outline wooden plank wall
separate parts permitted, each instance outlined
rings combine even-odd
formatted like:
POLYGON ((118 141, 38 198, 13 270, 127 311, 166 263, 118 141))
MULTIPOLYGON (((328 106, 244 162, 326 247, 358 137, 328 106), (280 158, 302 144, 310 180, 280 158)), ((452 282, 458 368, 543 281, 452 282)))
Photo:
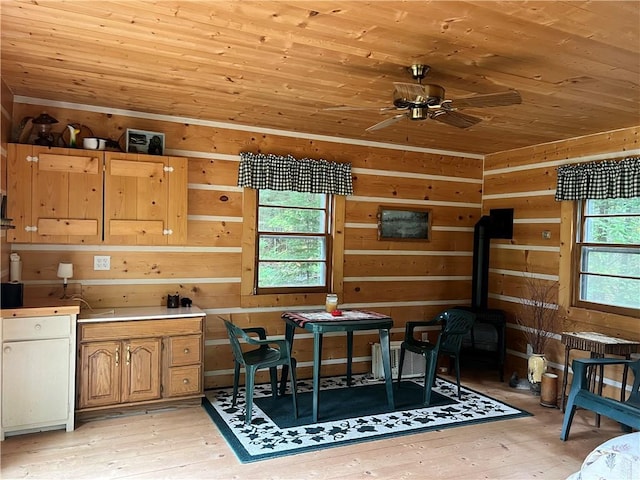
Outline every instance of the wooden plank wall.
MULTIPOLYGON (((0 192, 5 195, 7 190, 7 144, 11 136, 13 103, 13 95, 0 76, 0 192)), ((9 281, 9 259, 10 247, 6 241, 6 230, 0 229, 0 279, 3 283, 9 281)))
MULTIPOLYGON (((514 240, 492 240, 490 263, 490 306, 507 311, 510 323, 506 338, 509 351, 508 368, 522 375, 526 374, 526 344, 521 333, 513 323, 521 299, 527 297, 522 272, 527 272, 545 281, 559 281, 559 293, 560 317, 554 330, 556 334, 547 352, 552 368, 558 370, 564 363, 564 347, 560 342, 560 333, 564 331, 596 331, 633 340, 640 340, 639 319, 615 315, 609 315, 582 309, 569 308, 569 287, 567 276, 569 264, 568 248, 571 243, 570 227, 572 215, 573 202, 555 202, 554 197, 557 178, 557 167, 562 164, 621 158, 640 154, 640 126, 600 134, 489 155, 485 156, 484 179, 483 212, 487 213, 492 208, 514 208, 514 240), (542 231, 550 231, 551 239, 543 239, 542 231)), ((618 387, 619 376, 606 379, 610 389, 618 387)), ((584 352, 572 351, 571 360, 576 356, 584 356, 584 352)))
MULTIPOLYGON (((481 212, 482 161, 480 157, 379 145, 368 142, 347 142, 343 139, 305 136, 248 127, 232 128, 225 124, 72 105, 40 105, 20 99, 14 105, 14 121, 46 111, 60 121, 58 131, 71 122, 89 126, 95 135, 117 139, 129 128, 165 132, 167 152, 189 158, 188 244, 181 247, 12 245, 21 254, 27 295, 59 294, 59 282, 55 275, 58 261, 74 262, 72 286, 80 287, 86 300, 94 307, 158 305, 166 301, 167 292, 187 296, 207 312, 206 387, 231 384, 232 360, 220 317, 230 318, 241 326, 264 325, 273 336, 285 333, 280 312, 302 306, 323 308, 325 295, 243 296, 252 286, 242 284, 243 228, 253 213, 244 211, 250 196, 236 186, 240 151, 282 154, 353 163, 355 194, 344 202, 344 246, 341 278, 335 279, 341 306, 368 307, 394 317, 393 340, 401 340, 405 321, 430 318, 445 307, 470 303, 473 227, 481 212), (379 205, 429 207, 433 213, 433 238, 431 242, 378 241, 376 214, 379 205), (111 255, 111 271, 93 271, 93 255, 111 255)), ((345 344, 343 335, 324 340, 323 357, 331 360, 322 374, 344 371, 345 344)), ((299 334, 294 348, 302 378, 311 376, 312 345, 310 335, 299 334)), ((376 334, 357 335, 354 370, 362 372, 370 370, 371 343, 376 341, 376 334)))

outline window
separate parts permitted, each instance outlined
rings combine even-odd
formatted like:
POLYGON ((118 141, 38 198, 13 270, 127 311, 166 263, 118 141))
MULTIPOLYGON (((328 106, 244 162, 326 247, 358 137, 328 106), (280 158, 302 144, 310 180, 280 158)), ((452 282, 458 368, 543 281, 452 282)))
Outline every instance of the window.
POLYGON ((307 292, 325 292, 329 290, 331 247, 331 211, 332 197, 327 194, 318 194, 287 191, 259 190, 257 196, 257 220, 255 293, 276 293, 300 290, 307 292))
POLYGON ((627 315, 639 316, 640 310, 640 197, 632 198, 585 200, 580 202, 577 212, 576 245, 573 290, 574 304, 580 307, 627 315))

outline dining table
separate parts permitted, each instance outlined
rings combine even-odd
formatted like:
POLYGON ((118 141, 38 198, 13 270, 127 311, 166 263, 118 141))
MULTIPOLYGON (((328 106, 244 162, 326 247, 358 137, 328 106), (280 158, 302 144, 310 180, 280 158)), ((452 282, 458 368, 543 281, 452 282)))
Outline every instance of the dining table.
MULTIPOLYGON (((319 414, 319 391, 322 353, 323 334, 333 332, 345 332, 347 339, 347 385, 351 387, 352 373, 353 337, 355 331, 378 330, 381 348, 388 406, 392 411, 395 406, 393 392, 390 356, 390 345, 389 332, 393 325, 393 321, 391 317, 380 313, 363 310, 341 310, 339 315, 323 311, 285 311, 281 317, 286 323, 285 337, 293 351, 294 335, 296 328, 301 328, 313 333, 314 342, 313 355, 313 405, 312 416, 313 422, 317 422, 319 414)), ((282 369, 282 374, 280 386, 280 393, 285 394, 288 372, 288 366, 284 365, 282 369)))

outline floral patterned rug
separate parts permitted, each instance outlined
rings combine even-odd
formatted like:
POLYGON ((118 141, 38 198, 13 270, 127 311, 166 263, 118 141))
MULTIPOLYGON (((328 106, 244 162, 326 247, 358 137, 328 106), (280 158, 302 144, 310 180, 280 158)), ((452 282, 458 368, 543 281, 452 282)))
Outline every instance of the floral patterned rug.
POLYGON ((232 406, 232 388, 207 390, 203 405, 239 459, 243 463, 354 443, 478 423, 523 417, 531 414, 462 386, 462 399, 457 399, 457 385, 439 377, 433 389, 431 406, 421 407, 422 379, 406 379, 400 387, 394 390, 396 409, 390 412, 386 404, 384 381, 375 379, 368 375, 354 375, 351 388, 346 387, 346 377, 322 378, 318 424, 311 421, 311 380, 298 381, 298 419, 294 419, 291 394, 272 399, 270 384, 257 385, 254 394, 254 405, 251 425, 244 424, 244 389, 240 389, 236 407, 232 406))

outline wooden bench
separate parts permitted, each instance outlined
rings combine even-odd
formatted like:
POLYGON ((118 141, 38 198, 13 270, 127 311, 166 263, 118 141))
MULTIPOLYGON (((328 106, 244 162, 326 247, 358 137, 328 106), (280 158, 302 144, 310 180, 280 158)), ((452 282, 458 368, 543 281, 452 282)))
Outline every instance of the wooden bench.
POLYGON ((625 427, 640 430, 640 360, 626 360, 607 358, 593 358, 591 359, 575 359, 572 364, 573 374, 573 380, 568 399, 560 438, 564 441, 567 439, 573 417, 578 406, 608 417, 621 423, 625 427), (606 365, 623 365, 633 371, 634 381, 630 396, 624 401, 604 397, 590 391, 589 367, 594 368, 606 365))

